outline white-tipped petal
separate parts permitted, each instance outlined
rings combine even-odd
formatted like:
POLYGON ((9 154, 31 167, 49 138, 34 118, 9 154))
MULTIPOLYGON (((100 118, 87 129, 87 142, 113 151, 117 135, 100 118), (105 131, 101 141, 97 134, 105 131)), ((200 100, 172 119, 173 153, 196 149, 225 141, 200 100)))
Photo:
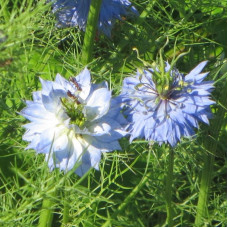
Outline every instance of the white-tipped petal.
POLYGON ((125 127, 126 121, 120 111, 120 105, 116 102, 112 102, 115 106, 110 109, 111 97, 111 93, 106 82, 101 83, 97 85, 91 84, 90 73, 86 67, 77 77, 68 81, 58 74, 54 82, 40 79, 43 89, 33 93, 33 101, 26 101, 27 106, 19 113, 32 122, 24 125, 27 130, 22 138, 30 143, 26 149, 34 149, 39 153, 43 153, 50 169, 58 168, 66 172, 73 169, 78 168, 75 172, 81 176, 91 168, 99 169, 99 164, 102 152, 109 152, 113 150, 120 150, 121 148, 117 140, 126 135, 125 127), (76 119, 80 122, 75 123, 76 119))

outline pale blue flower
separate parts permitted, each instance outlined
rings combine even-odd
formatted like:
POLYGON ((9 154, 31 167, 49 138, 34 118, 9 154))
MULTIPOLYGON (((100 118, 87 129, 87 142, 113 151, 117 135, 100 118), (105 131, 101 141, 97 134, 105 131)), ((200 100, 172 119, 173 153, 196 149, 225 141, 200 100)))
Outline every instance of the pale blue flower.
MULTIPOLYGON (((87 20, 90 4, 91 0, 58 0, 53 2, 53 12, 55 12, 58 22, 58 27, 74 26, 72 27, 77 26, 81 29, 85 31, 87 20)), ((121 20, 121 17, 131 14, 136 16, 138 13, 135 7, 134 8, 129 0, 103 0, 100 11, 99 19, 98 24, 98 30, 109 36, 111 35, 111 30, 113 26, 116 19, 121 20)))
POLYGON ((33 93, 33 101, 26 101, 27 106, 20 113, 31 122, 23 126, 28 129, 22 138, 30 143, 26 149, 34 149, 37 153, 41 153, 45 154, 48 165, 51 170, 56 167, 66 172, 74 168, 76 163, 80 166, 76 169, 76 173, 81 176, 92 167, 98 170, 102 152, 109 152, 115 150, 121 150, 118 140, 127 134, 124 128, 127 122, 120 112, 121 108, 115 98, 111 100, 111 93, 106 82, 99 84, 92 84, 90 73, 86 68, 77 76, 72 78, 68 81, 58 74, 57 75, 55 81, 48 81, 40 79, 42 86, 42 90, 33 93))
POLYGON ((213 82, 209 81, 203 82, 204 79, 209 73, 201 73, 207 62, 203 61, 190 72, 190 73, 185 76, 176 69, 170 69, 170 66, 167 62, 164 72, 168 74, 170 78, 170 85, 167 85, 166 88, 159 88, 159 78, 160 70, 146 69, 141 72, 138 71, 136 75, 132 77, 128 77, 124 79, 121 97, 123 102, 125 102, 125 113, 129 122, 130 122, 129 131, 131 135, 130 140, 131 141, 136 138, 144 138, 149 141, 157 141, 160 145, 168 142, 171 146, 175 146, 182 136, 189 137, 194 135, 194 128, 199 128, 198 121, 199 121, 209 124, 208 118, 211 117, 210 106, 216 102, 210 100, 210 94, 213 88, 213 82))

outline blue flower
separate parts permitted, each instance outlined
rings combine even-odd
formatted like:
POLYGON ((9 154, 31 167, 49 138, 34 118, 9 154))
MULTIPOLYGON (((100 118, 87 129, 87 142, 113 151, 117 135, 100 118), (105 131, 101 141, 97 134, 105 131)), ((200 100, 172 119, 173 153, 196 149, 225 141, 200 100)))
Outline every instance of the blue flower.
POLYGON ((124 128, 127 122, 120 112, 121 108, 115 97, 111 100, 111 91, 108 90, 108 86, 106 82, 99 84, 92 84, 91 79, 90 72, 85 68, 78 76, 70 78, 69 82, 57 73, 55 81, 48 81, 41 79, 42 87, 42 91, 33 92, 33 101, 26 101, 27 106, 19 113, 32 122, 24 125, 27 130, 22 139, 31 142, 26 149, 34 149, 37 153, 41 153, 45 154, 48 165, 51 170, 56 167, 66 172, 74 168, 77 163, 79 167, 75 171, 80 177, 92 167, 98 170, 102 152, 109 152, 115 150, 121 150, 118 140, 127 134, 124 128))
POLYGON ((161 87, 159 82, 161 73, 158 69, 159 68, 144 70, 140 73, 139 70, 135 76, 124 78, 121 96, 122 100, 125 104, 125 113, 129 122, 130 122, 129 131, 131 135, 130 140, 131 141, 136 138, 144 138, 149 141, 157 141, 160 145, 168 142, 171 146, 175 146, 182 136, 190 137, 194 135, 194 128, 199 128, 198 121, 199 121, 209 124, 208 118, 211 117, 210 106, 216 102, 210 100, 210 93, 213 88, 213 81, 202 82, 209 73, 200 73, 207 63, 208 62, 204 61, 194 68, 190 73, 185 76, 176 69, 171 69, 169 64, 167 62, 163 72, 169 82, 166 86, 161 87))
MULTIPOLYGON (((53 3, 53 13, 55 11, 58 22, 58 26, 60 27, 73 26, 77 26, 81 29, 85 31, 88 14, 91 0, 58 0, 53 3)), ((103 0, 100 11, 98 26, 99 31, 100 31, 107 35, 107 36, 111 36, 111 30, 113 26, 116 19, 121 20, 121 16, 125 16, 129 14, 138 14, 137 10, 132 5, 129 0, 103 0)))

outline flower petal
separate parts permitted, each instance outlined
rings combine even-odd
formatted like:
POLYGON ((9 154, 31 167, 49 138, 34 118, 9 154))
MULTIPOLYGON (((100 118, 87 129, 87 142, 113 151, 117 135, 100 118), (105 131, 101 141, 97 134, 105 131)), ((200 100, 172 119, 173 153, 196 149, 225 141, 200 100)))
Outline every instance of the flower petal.
POLYGON ((102 88, 93 92, 93 94, 88 98, 87 105, 85 106, 83 111, 87 119, 91 120, 90 121, 98 119, 105 115, 108 111, 110 106, 111 92, 104 88, 102 88))

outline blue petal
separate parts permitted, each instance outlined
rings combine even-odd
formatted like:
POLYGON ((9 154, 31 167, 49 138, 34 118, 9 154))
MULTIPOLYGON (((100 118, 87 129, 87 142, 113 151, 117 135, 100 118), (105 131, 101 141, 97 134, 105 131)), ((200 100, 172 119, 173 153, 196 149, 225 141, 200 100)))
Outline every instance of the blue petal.
POLYGON ((52 145, 54 141, 55 129, 47 129, 47 130, 43 132, 40 136, 40 141, 37 145, 37 148, 36 149, 38 153, 50 153, 52 146, 52 145))
POLYGON ((31 143, 25 148, 28 149, 32 149, 36 150, 37 146, 40 141, 40 134, 35 134, 29 135, 28 133, 26 134, 21 138, 26 141, 30 141, 31 143))
POLYGON ((92 168, 91 165, 92 164, 83 163, 76 169, 75 173, 81 177, 82 176, 86 173, 92 168))
POLYGON ((208 61, 204 61, 202 62, 195 67, 190 73, 185 76, 185 80, 187 81, 190 80, 194 80, 203 69, 206 65, 208 61))
POLYGON ((58 84, 62 87, 56 88, 56 85, 54 89, 60 89, 64 90, 64 91, 66 94, 68 90, 69 91, 73 94, 75 93, 76 89, 73 85, 59 74, 56 75, 55 84, 58 84))
POLYGON ((118 99, 121 99, 122 105, 124 109, 124 113, 130 123, 129 129, 130 135, 130 141, 136 138, 143 138, 156 141, 161 145, 163 143, 168 143, 174 147, 183 135, 189 137, 195 134, 193 128, 198 128, 198 120, 208 124, 208 118, 211 118, 210 105, 216 103, 209 98, 213 87, 213 81, 203 82, 203 80, 209 73, 200 73, 207 63, 206 61, 201 63, 196 67, 185 77, 176 69, 170 69, 170 66, 167 62, 164 71, 169 71, 173 79, 170 89, 165 96, 157 91, 156 84, 153 80, 153 74, 155 70, 159 73, 158 66, 156 69, 144 70, 142 74, 139 70, 134 77, 129 77, 124 80, 121 94, 118 99), (184 85, 180 86, 182 81, 184 85))
POLYGON ((45 113, 47 111, 43 108, 45 107, 41 104, 36 103, 32 102, 28 105, 29 106, 25 108, 19 113, 31 121, 36 121, 37 119, 41 119, 41 120, 45 119, 49 119, 48 116, 45 115, 41 116, 41 113, 45 113))
POLYGON ((75 77, 76 80, 79 85, 79 86, 83 88, 84 87, 85 89, 90 88, 91 84, 91 77, 90 72, 86 67, 79 75, 75 77))
POLYGON ((87 119, 88 118, 90 120, 94 120, 100 118, 105 115, 108 111, 110 106, 111 92, 104 88, 102 88, 93 92, 91 96, 89 97, 87 101, 87 105, 85 106, 83 111, 87 119))
POLYGON ((42 85, 42 94, 46 94, 45 95, 49 94, 52 89, 53 85, 53 82, 45 80, 44 80, 41 78, 39 78, 42 85))
MULTIPOLYGON (((58 20, 58 27, 67 26, 77 26, 81 29, 85 30, 89 9, 90 4, 91 0, 57 0, 53 5, 53 12, 55 12, 58 20)), ((132 7, 130 1, 126 0, 103 0, 102 3, 100 12, 98 25, 98 29, 108 36, 112 35, 111 34, 111 29, 114 23, 115 19, 121 20, 121 16, 130 14, 134 15, 138 15, 136 8, 132 7)))
POLYGON ((117 141, 104 142, 99 141, 99 137, 84 136, 84 139, 89 142, 90 142, 91 146, 92 146, 98 149, 102 152, 110 152, 114 150, 121 150, 121 148, 119 142, 117 141))
POLYGON ((33 98, 34 102, 41 103, 42 95, 41 91, 35 91, 37 92, 33 92, 33 98))
POLYGON ((43 93, 42 97, 42 101, 44 106, 46 110, 53 113, 58 112, 61 107, 61 102, 60 97, 64 97, 65 96, 61 94, 63 94, 61 90, 57 91, 51 91, 48 95, 44 95, 43 93))

